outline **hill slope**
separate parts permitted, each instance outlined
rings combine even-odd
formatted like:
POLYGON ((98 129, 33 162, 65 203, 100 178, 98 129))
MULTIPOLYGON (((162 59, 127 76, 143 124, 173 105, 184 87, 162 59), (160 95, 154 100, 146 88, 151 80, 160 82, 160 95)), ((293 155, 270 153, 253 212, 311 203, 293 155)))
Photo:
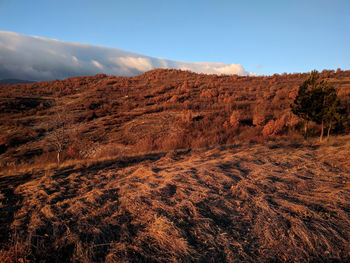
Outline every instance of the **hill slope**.
MULTIPOLYGON (((41 163, 54 160, 52 137, 56 129, 63 125, 56 123, 59 115, 65 119, 69 141, 63 154, 64 158, 93 158, 110 155, 131 154, 156 150, 162 151, 185 148, 205 147, 210 145, 229 144, 239 141, 263 141, 270 138, 281 137, 298 137, 302 122, 291 113, 289 106, 297 94, 298 86, 310 75, 306 74, 277 75, 264 77, 248 77, 207 75, 175 70, 155 70, 136 77, 129 78, 101 75, 73 78, 67 80, 18 85, 0 85, 0 168, 35 161, 41 163), (46 156, 51 153, 52 160, 45 160, 46 156), (70 156, 67 152, 71 147, 70 156)), ((350 71, 337 72, 324 70, 320 75, 336 87, 343 106, 350 114, 350 71)), ((319 127, 315 126, 310 128, 310 135, 314 136, 319 134, 319 127)))

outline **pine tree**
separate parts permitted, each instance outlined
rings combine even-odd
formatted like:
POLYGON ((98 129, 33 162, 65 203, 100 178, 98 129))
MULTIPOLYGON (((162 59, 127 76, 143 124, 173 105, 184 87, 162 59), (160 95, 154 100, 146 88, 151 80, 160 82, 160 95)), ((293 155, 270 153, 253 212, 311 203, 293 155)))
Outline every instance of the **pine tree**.
POLYGON ((305 81, 299 88, 298 93, 294 101, 290 106, 293 113, 299 117, 305 120, 304 127, 304 137, 306 140, 308 131, 308 126, 309 122, 314 120, 315 117, 313 116, 318 110, 319 105, 316 103, 315 96, 316 94, 315 89, 317 89, 317 82, 319 75, 317 71, 312 71, 310 78, 305 81))
MULTIPOLYGON (((340 101, 339 97, 338 97, 335 89, 329 83, 325 82, 324 84, 323 82, 323 101, 322 122, 322 130, 324 126, 324 124, 327 128, 327 139, 329 138, 330 132, 333 127, 337 124, 341 124, 343 120, 344 114, 343 110, 340 105, 340 101)), ((321 140, 322 140, 323 130, 322 131, 320 139, 321 140)))
POLYGON ((294 101, 290 106, 293 113, 305 120, 304 134, 304 138, 307 138, 308 123, 311 121, 321 125, 320 141, 324 140, 323 139, 325 125, 327 128, 327 138, 329 138, 331 129, 337 124, 342 122, 343 114, 340 104, 340 101, 334 88, 331 84, 326 81, 319 81, 319 75, 317 71, 312 71, 310 78, 305 81, 299 88, 298 94, 294 101))

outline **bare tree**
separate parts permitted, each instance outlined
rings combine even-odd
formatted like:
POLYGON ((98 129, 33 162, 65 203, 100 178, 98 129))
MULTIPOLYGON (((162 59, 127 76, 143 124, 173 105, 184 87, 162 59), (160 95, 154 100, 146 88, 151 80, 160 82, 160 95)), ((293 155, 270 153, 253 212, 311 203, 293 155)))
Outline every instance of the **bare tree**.
POLYGON ((54 148, 57 153, 57 165, 59 166, 61 162, 61 155, 64 149, 66 148, 70 141, 70 123, 71 125, 69 118, 68 119, 67 109, 63 107, 59 110, 57 110, 50 120, 50 129, 52 129, 50 133, 49 138, 50 143, 54 148))

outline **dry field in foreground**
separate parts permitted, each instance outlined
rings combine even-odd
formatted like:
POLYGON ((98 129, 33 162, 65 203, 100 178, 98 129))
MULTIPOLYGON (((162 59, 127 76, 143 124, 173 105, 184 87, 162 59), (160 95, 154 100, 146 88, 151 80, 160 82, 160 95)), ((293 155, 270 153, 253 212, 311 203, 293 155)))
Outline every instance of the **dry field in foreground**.
POLYGON ((244 144, 197 150, 177 151, 74 164, 28 173, 0 177, 1 241, 0 262, 7 262, 233 262, 344 262, 350 259, 350 169, 349 165, 350 136, 335 138, 328 144, 307 144, 300 141, 278 141, 261 144, 244 144))

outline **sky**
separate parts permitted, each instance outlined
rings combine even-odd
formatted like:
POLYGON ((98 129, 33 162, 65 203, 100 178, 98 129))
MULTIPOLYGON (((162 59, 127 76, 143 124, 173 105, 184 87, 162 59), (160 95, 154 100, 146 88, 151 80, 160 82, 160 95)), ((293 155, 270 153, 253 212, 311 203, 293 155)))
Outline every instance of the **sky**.
POLYGON ((146 0, 67 0, 53 1, 0 0, 0 31, 7 31, 29 36, 39 36, 43 38, 61 40, 66 42, 85 43, 93 46, 116 48, 154 58, 161 58, 171 61, 224 63, 230 65, 240 65, 246 73, 269 75, 276 73, 308 72, 314 69, 350 69, 350 0, 240 0, 146 0))

